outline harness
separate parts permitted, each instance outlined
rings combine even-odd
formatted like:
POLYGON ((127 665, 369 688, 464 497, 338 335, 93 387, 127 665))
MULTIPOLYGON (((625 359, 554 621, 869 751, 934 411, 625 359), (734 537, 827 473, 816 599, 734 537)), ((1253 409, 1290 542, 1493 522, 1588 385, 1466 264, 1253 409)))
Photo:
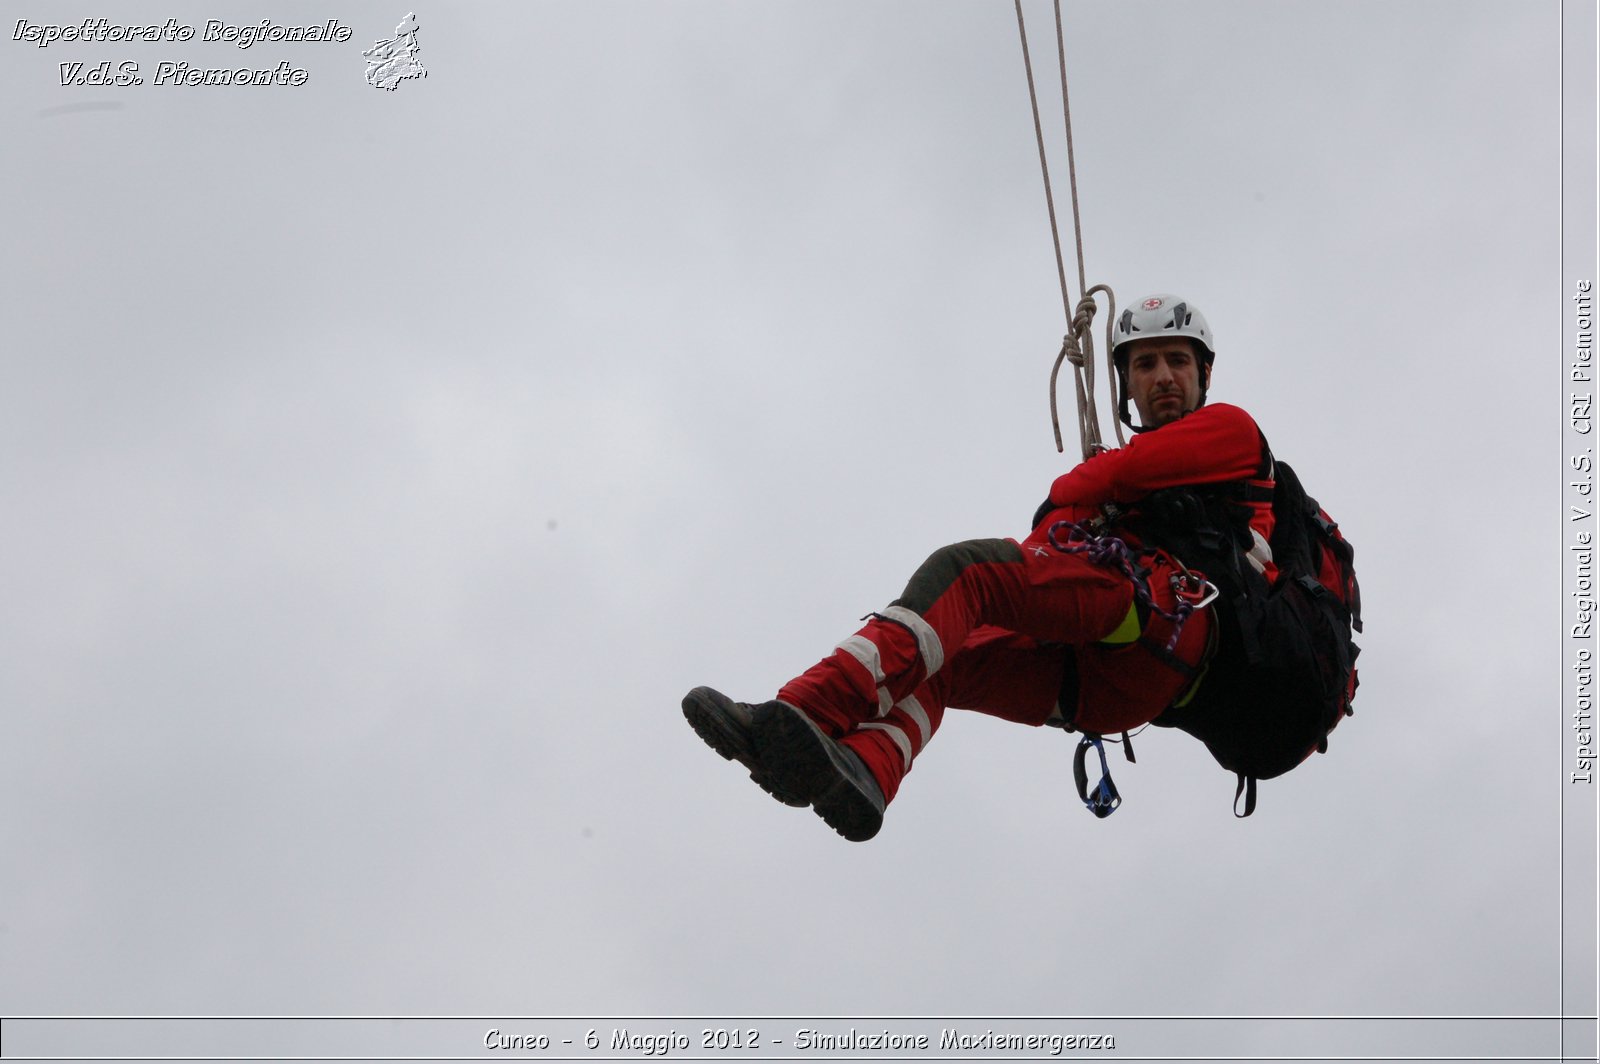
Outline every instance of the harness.
MULTIPOLYGON (((1125 539, 1105 529, 1104 515, 1089 523, 1057 521, 1046 532, 1051 546, 1062 553, 1083 555, 1093 565, 1117 570, 1131 583, 1135 600, 1129 616, 1136 621, 1137 635, 1133 638, 1121 637, 1122 627, 1102 641, 1113 644, 1139 643, 1161 662, 1191 681, 1175 704, 1185 704, 1193 697, 1206 670, 1204 665, 1197 669, 1180 660, 1174 652, 1188 618, 1211 605, 1220 594, 1217 586, 1164 550, 1131 547, 1125 539), (1177 569, 1168 577, 1175 604, 1170 612, 1156 602, 1149 586, 1155 570, 1145 562, 1159 555, 1167 558, 1177 569), (1153 614, 1172 626, 1165 644, 1149 637, 1149 619, 1153 614)), ((1093 815, 1103 820, 1119 807, 1122 800, 1111 777, 1101 735, 1084 732, 1074 754, 1073 773, 1080 799, 1093 815), (1088 780, 1087 754, 1093 747, 1100 761, 1100 778, 1091 795, 1088 780)), ((1136 762, 1129 733, 1124 730, 1120 739, 1128 762, 1136 762)), ((1209 657, 1216 647, 1214 634, 1205 656, 1209 657)))
MULTIPOLYGON (((1171 623, 1172 631, 1167 643, 1160 649, 1163 656, 1169 658, 1179 639, 1183 625, 1193 613, 1210 605, 1219 596, 1218 588, 1203 576, 1190 570, 1178 558, 1166 555, 1178 569, 1170 576, 1170 586, 1175 598, 1175 608, 1170 613, 1156 604, 1148 586, 1154 569, 1139 562, 1163 552, 1147 548, 1132 549, 1123 538, 1108 532, 1097 532, 1080 523, 1063 520, 1054 523, 1048 531, 1049 543, 1061 553, 1084 555, 1091 564, 1119 570, 1132 584, 1136 601, 1148 611, 1171 623), (1058 531, 1066 529, 1065 542, 1058 538, 1058 531)), ((1154 641, 1144 644, 1155 649, 1154 641)))

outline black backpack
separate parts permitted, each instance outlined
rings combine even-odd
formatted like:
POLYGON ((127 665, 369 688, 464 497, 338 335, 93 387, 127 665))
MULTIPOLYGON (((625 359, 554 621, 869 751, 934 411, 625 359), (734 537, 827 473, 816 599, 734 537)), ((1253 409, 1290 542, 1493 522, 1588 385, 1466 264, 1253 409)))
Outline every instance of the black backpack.
POLYGON ((1292 467, 1281 461, 1275 464, 1272 504, 1275 526, 1270 545, 1280 577, 1270 587, 1244 556, 1252 544, 1246 501, 1254 485, 1236 484, 1162 490, 1142 500, 1123 523, 1148 546, 1159 546, 1208 577, 1220 590, 1215 609, 1221 640, 1194 697, 1182 706, 1169 708, 1152 723, 1185 731, 1201 740, 1221 765, 1238 776, 1235 816, 1249 816, 1255 808, 1257 780, 1280 776, 1327 747, 1327 736, 1351 709, 1357 682, 1352 631, 1361 631, 1359 588, 1353 564, 1354 551, 1327 513, 1307 494, 1292 467))

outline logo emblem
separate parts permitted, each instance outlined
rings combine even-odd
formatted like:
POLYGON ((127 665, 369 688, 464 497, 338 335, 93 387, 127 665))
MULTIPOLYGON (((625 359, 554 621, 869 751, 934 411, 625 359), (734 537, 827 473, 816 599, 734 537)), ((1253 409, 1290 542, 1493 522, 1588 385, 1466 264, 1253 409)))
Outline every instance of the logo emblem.
POLYGON ((1152 297, 1144 301, 1142 305, 1143 309, 1150 310, 1154 310, 1159 308, 1164 304, 1161 299, 1152 297))
POLYGON ((366 82, 374 87, 394 92, 402 80, 426 77, 427 72, 416 58, 419 47, 417 42, 418 24, 415 13, 408 13, 396 28, 394 39, 376 41, 373 47, 361 53, 367 58, 366 82))

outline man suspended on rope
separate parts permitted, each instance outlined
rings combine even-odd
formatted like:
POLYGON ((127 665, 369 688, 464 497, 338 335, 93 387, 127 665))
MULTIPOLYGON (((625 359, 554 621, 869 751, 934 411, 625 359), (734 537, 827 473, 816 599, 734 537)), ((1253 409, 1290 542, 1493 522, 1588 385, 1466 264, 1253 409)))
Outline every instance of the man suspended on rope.
POLYGON ((1248 499, 1248 564, 1270 582, 1276 574, 1268 545, 1273 533, 1272 458, 1256 422, 1239 407, 1206 402, 1215 355, 1211 330, 1195 305, 1173 295, 1153 295, 1117 319, 1113 353, 1122 386, 1122 419, 1130 398, 1141 422, 1128 446, 1098 454, 1055 480, 1027 538, 973 540, 937 549, 912 575, 903 594, 817 664, 782 686, 773 700, 751 706, 701 686, 682 700, 686 719, 721 756, 741 762, 763 789, 787 804, 812 807, 838 833, 855 842, 873 838, 902 781, 939 726, 946 707, 961 707, 1031 725, 1058 723, 1090 735, 1112 735, 1138 727, 1193 697, 1217 648, 1220 628, 1210 603, 1216 588, 1167 553, 1117 527, 1115 536, 1095 536, 1109 516, 1162 489, 1226 482, 1256 487, 1248 499))

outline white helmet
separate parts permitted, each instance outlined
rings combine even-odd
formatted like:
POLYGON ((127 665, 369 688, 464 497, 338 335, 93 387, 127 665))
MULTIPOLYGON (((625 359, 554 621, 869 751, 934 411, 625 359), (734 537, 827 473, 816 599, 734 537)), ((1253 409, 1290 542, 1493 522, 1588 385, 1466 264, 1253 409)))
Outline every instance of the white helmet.
MULTIPOLYGON (((1201 360, 1206 368, 1213 363, 1215 355, 1212 331, 1200 310, 1179 296, 1168 294, 1154 294, 1137 301, 1132 308, 1124 310, 1117 320, 1113 332, 1112 356, 1118 370, 1119 396, 1119 414, 1122 422, 1137 431, 1145 430, 1132 424, 1126 382, 1127 361, 1119 353, 1123 346, 1135 340, 1174 336, 1194 339, 1201 347, 1201 360)), ((1199 382, 1200 390, 1199 406, 1205 404, 1208 375, 1202 371, 1199 382)))
POLYGON ((1199 342, 1203 349, 1203 358, 1209 364, 1214 356, 1214 347, 1210 328, 1202 313, 1197 308, 1180 297, 1168 294, 1155 294, 1138 301, 1133 308, 1123 310, 1117 321, 1113 336, 1113 356, 1126 343, 1139 339, 1168 336, 1178 336, 1191 338, 1199 342))

